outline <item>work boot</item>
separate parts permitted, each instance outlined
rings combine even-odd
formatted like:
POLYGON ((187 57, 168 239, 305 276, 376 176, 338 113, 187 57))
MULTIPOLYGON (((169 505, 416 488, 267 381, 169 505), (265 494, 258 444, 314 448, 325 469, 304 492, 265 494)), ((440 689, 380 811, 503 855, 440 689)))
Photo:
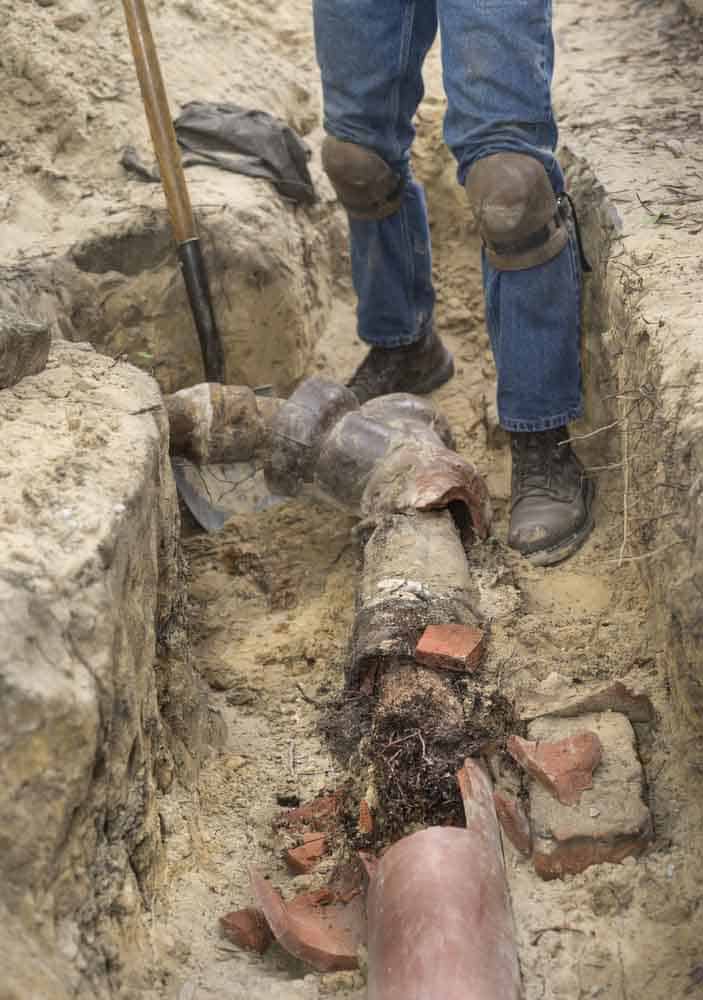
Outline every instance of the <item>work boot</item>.
POLYGON ((362 404, 372 398, 397 392, 405 392, 422 395, 430 392, 449 380, 454 374, 453 357, 433 330, 417 341, 408 345, 392 348, 372 347, 359 367, 347 383, 362 404))
POLYGON ((568 443, 568 429, 563 428, 531 433, 511 433, 512 467, 512 492, 511 515, 508 543, 536 565, 543 566, 554 564, 573 554, 586 539, 593 527, 592 506, 595 486, 585 475, 583 467, 568 443))

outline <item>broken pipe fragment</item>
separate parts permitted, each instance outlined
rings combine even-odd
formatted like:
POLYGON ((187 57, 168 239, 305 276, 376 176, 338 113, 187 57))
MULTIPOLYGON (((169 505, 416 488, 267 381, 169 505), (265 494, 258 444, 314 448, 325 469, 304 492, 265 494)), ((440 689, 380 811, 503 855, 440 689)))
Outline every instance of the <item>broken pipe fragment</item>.
POLYGON ((286 904, 273 887, 257 871, 251 870, 251 882, 257 905, 263 912, 269 926, 279 944, 292 955, 307 963, 320 972, 352 970, 358 967, 357 953, 362 943, 362 935, 353 911, 348 907, 330 905, 318 906, 309 898, 302 898, 286 904))
POLYGON ((199 466, 214 463, 226 464, 250 460, 268 446, 268 426, 272 422, 280 404, 279 400, 256 395, 251 389, 241 386, 223 385, 216 383, 202 383, 163 397, 170 426, 170 454, 185 457, 199 466))
POLYGON ((491 783, 479 764, 468 759, 458 776, 467 819, 467 828, 429 828, 399 841, 384 854, 370 883, 367 907, 369 926, 368 1000, 519 1000, 520 980, 516 946, 491 783))

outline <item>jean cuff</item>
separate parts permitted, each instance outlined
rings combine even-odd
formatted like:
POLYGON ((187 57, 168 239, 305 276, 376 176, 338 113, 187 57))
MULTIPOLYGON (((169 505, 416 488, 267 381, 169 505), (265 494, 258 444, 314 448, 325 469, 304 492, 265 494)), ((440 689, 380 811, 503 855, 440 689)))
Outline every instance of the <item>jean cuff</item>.
POLYGON ((500 417, 500 425, 509 432, 533 433, 561 428, 573 421, 579 419, 583 414, 582 406, 578 407, 553 416, 530 420, 517 420, 500 417))
POLYGON ((381 337, 376 337, 359 334, 359 339, 364 343, 371 347, 382 349, 390 349, 409 346, 418 342, 424 338, 424 334, 419 335, 398 335, 390 337, 385 336, 381 337))
POLYGON ((426 337, 434 328, 431 320, 423 325, 420 330, 412 333, 395 333, 391 335, 374 333, 366 333, 359 330, 358 335, 360 340, 371 347, 376 347, 382 349, 390 349, 409 346, 418 343, 426 337))

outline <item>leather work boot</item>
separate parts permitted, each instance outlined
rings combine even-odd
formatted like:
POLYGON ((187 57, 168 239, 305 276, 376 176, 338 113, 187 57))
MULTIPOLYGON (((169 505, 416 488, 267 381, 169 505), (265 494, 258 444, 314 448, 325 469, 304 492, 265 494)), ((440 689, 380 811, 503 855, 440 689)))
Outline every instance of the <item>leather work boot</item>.
POLYGON ((595 491, 593 482, 586 478, 582 464, 567 443, 568 433, 566 427, 533 433, 511 433, 512 467, 512 499, 508 544, 539 566, 552 565, 572 555, 586 539, 593 527, 592 503, 595 491))
POLYGON ((454 374, 453 357, 433 330, 422 338, 409 345, 393 348, 372 347, 347 384, 362 404, 372 398, 397 392, 405 392, 422 395, 430 392, 449 380, 454 374))

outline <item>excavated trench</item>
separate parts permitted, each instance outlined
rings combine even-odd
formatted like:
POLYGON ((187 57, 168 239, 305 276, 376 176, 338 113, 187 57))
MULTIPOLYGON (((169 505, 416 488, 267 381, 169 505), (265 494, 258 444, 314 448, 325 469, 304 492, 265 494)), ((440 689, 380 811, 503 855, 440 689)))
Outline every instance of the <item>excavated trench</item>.
MULTIPOLYGON (((667 434, 651 404, 657 388, 638 376, 637 393, 622 372, 646 373, 645 346, 614 338, 611 326, 623 323, 603 275, 611 237, 601 191, 579 158, 567 156, 596 272, 586 287, 584 365, 591 424, 575 430, 598 492, 595 532, 582 551, 562 566, 537 570, 506 548, 510 454, 495 415, 493 365, 483 325, 478 252, 440 135, 440 109, 431 99, 421 116, 416 168, 426 184, 432 214, 438 329, 456 355, 457 375, 433 398, 451 427, 458 452, 484 475, 494 507, 493 536, 467 549, 472 607, 487 636, 480 672, 449 683, 461 734, 446 737, 446 720, 428 714, 438 703, 419 693, 402 699, 402 711, 373 720, 373 698, 345 689, 364 538, 355 516, 316 499, 271 496, 254 461, 241 466, 234 478, 207 481, 234 514, 220 534, 203 535, 184 516, 182 548, 173 536, 172 490, 149 429, 143 464, 158 484, 143 501, 164 523, 144 523, 124 565, 125 592, 109 587, 99 613, 118 617, 116 646, 134 649, 139 606, 158 616, 156 637, 149 632, 95 710, 110 737, 83 777, 56 851, 96 857, 69 893, 70 867, 61 868, 61 890, 50 904, 51 867, 39 902, 56 926, 55 955, 76 973, 64 995, 177 1000, 344 997, 360 1000, 367 995, 364 954, 359 969, 319 974, 275 944, 262 956, 235 947, 222 932, 220 917, 252 904, 250 868, 257 868, 287 899, 359 870, 357 851, 376 852, 413 829, 464 822, 456 773, 465 756, 482 756, 502 791, 527 803, 528 783, 506 752, 506 741, 552 700, 620 681, 650 697, 656 713, 632 716, 636 755, 645 775, 635 791, 651 812, 652 835, 642 855, 547 881, 503 838, 525 1000, 690 996, 701 990, 700 827, 700 759, 679 724, 670 693, 673 657, 650 594, 663 587, 624 544, 623 513, 643 541, 655 534, 658 513, 634 502, 623 473, 633 455, 646 456, 649 434, 659 449, 667 434), (330 851, 309 873, 293 874, 283 854, 297 844, 280 817, 323 794, 338 797, 341 821, 330 851), (134 697, 124 697, 136 660, 144 661, 134 697), (155 676, 151 677, 150 643, 158 648, 155 676), (622 406, 630 420, 621 438, 622 406)), ((283 395, 306 373, 343 380, 361 353, 354 335, 353 300, 339 260, 339 226, 322 210, 323 238, 299 218, 270 254, 249 254, 259 222, 239 228, 217 211, 207 216, 213 241, 228 248, 215 282, 235 284, 222 324, 233 332, 233 354, 243 344, 241 382, 274 382, 283 395), (304 264, 278 271, 279 254, 304 264)), ((99 348, 154 370, 165 392, 199 379, 162 226, 149 223, 114 242, 104 236, 82 242, 50 279, 20 273, 18 303, 38 287, 46 296, 66 281, 65 330, 73 340, 89 334, 99 348), (158 357, 159 332, 175 330, 173 354, 158 357)), ((82 382, 130 381, 111 363, 91 362, 82 382)), ((158 403, 142 383, 128 418, 148 421, 158 403)), ((96 427, 80 428, 88 448, 99 449, 110 436, 107 417, 96 427)), ((141 451, 125 475, 129 484, 141 474, 141 451)), ((67 427, 80 426, 79 399, 67 427)), ((592 820, 606 807, 593 801, 592 820)))
MULTIPOLYGON (((650 697, 658 715, 634 723, 638 759, 645 768, 640 793, 652 813, 653 836, 640 860, 596 865, 554 881, 544 881, 507 839, 503 839, 525 999, 641 996, 659 1000, 666 983, 694 984, 697 951, 695 869, 691 861, 702 849, 694 837, 685 858, 672 833, 686 795, 687 763, 674 761, 670 740, 673 719, 637 563, 620 560, 623 498, 616 442, 599 434, 584 440, 589 468, 598 483, 597 529, 582 551, 564 565, 545 570, 529 566, 506 547, 509 458, 506 438, 495 421, 493 365, 483 324, 478 245, 462 220, 463 206, 450 186, 451 165, 438 150, 437 118, 423 124, 417 166, 427 185, 434 237, 438 329, 456 356, 457 375, 434 399, 450 425, 458 453, 484 475, 494 507, 493 534, 467 548, 470 608, 487 635, 480 672, 443 682, 442 695, 419 674, 406 674, 382 715, 374 714, 375 698, 346 686, 364 539, 356 516, 314 498, 286 499, 268 492, 256 461, 243 462, 234 477, 206 481, 234 514, 219 534, 201 534, 183 511, 185 574, 174 549, 162 571, 170 591, 167 614, 161 614, 156 686, 163 735, 143 762, 133 747, 126 765, 128 783, 140 775, 159 829, 150 833, 151 853, 135 871, 147 919, 133 903, 106 970, 111 995, 170 1000, 220 998, 366 997, 366 973, 361 969, 320 973, 276 945, 261 956, 236 947, 222 932, 221 917, 252 904, 251 868, 263 874, 286 899, 360 876, 359 850, 369 858, 413 830, 464 823, 457 772, 466 757, 482 758, 501 791, 527 804, 527 782, 506 750, 507 738, 527 731, 525 706, 618 680, 650 697), (283 857, 301 841, 286 828, 285 811, 321 796, 336 796, 339 814, 328 852, 310 871, 295 874, 283 857)), ((341 381, 358 356, 350 289, 336 278, 331 315, 307 370, 341 381)), ((118 255, 123 276, 125 246, 83 245, 76 258, 82 270, 111 273, 118 255)), ((147 230, 137 248, 153 268, 131 274, 144 302, 163 262, 161 243, 151 252, 147 230)), ((593 360, 607 366, 589 326, 585 346, 593 380, 593 360)), ((118 927, 125 918, 123 892, 112 905, 118 927)), ((598 288, 589 293, 587 323, 597 314, 598 288)), ((257 371, 266 367, 253 348, 250 363, 257 371)), ((316 275, 311 283, 323 288, 330 277, 316 275)), ((122 277, 118 295, 130 296, 122 277)))
MULTIPOLYGON (((252 903, 248 867, 261 869, 285 897, 320 888, 354 858, 354 849, 378 850, 415 828, 462 821, 455 773, 465 755, 483 755, 503 789, 523 798, 528 787, 504 750, 507 735, 525 732, 516 707, 566 687, 572 695, 595 683, 620 679, 649 695, 659 713, 657 724, 635 723, 637 754, 647 774, 641 790, 654 818, 654 838, 641 861, 598 865, 559 881, 543 882, 507 840, 505 846, 525 997, 661 997, 664 982, 690 986, 697 944, 690 920, 697 907, 692 871, 670 847, 671 804, 685 787, 685 767, 678 774, 678 783, 660 790, 655 776, 671 764, 666 686, 652 642, 646 596, 633 563, 621 562, 622 490, 614 440, 598 435, 585 441, 589 466, 598 482, 597 530, 582 552, 563 566, 539 571, 516 558, 504 545, 509 482, 507 443, 494 418, 492 363, 482 322, 477 244, 447 196, 447 169, 426 177, 430 204, 442 207, 433 217, 439 329, 456 355, 458 376, 435 399, 451 426, 460 454, 476 464, 488 482, 495 510, 493 538, 468 550, 473 602, 489 635, 481 674, 454 684, 465 716, 461 740, 443 740, 423 693, 404 701, 402 714, 373 721, 368 697, 343 690, 360 564, 353 518, 309 499, 257 504, 265 509, 236 515, 217 538, 195 535, 186 540, 194 660, 210 687, 210 703, 225 719, 228 735, 224 749, 205 766, 199 782, 195 836, 172 803, 166 827, 166 851, 173 859, 169 889, 156 918, 166 929, 169 953, 162 967, 169 980, 163 996, 197 996, 366 996, 362 971, 316 975, 276 947, 259 959, 240 950, 220 937, 219 916, 252 903), (284 808, 342 790, 342 837, 311 873, 292 875, 281 856, 290 844, 274 824, 284 808), (360 821, 360 801, 373 805, 373 828, 360 821)), ((316 365, 317 372, 342 379, 356 354, 350 295, 340 286, 316 365)), ((586 349, 594 350, 593 330, 586 330, 586 349)))

